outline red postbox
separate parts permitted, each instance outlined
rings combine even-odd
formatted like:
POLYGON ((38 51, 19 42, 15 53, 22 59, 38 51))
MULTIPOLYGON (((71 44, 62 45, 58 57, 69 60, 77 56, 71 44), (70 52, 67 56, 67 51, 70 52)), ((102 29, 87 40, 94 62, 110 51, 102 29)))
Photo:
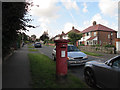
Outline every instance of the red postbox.
POLYGON ((67 43, 70 41, 62 39, 60 40, 55 40, 56 46, 56 74, 57 78, 62 77, 66 77, 67 75, 67 43))

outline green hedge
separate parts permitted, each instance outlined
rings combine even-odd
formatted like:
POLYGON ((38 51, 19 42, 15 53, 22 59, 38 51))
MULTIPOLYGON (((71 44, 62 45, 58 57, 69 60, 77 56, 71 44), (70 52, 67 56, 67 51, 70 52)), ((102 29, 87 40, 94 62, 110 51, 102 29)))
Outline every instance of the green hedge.
POLYGON ((116 47, 113 45, 106 45, 103 47, 116 47))

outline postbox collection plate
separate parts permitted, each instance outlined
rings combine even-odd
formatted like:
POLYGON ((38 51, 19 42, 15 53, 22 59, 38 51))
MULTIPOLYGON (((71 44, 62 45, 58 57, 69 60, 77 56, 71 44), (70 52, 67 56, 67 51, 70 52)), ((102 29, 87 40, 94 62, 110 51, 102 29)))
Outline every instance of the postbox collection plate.
POLYGON ((61 51, 61 57, 65 57, 65 51, 61 51))

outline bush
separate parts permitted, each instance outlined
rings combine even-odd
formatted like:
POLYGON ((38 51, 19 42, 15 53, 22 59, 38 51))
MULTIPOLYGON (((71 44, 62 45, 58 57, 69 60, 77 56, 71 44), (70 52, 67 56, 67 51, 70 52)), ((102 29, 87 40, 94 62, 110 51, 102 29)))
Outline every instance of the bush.
POLYGON ((72 42, 68 42, 68 44, 74 44, 72 42))
POLYGON ((100 47, 100 45, 98 44, 94 45, 90 45, 93 47, 100 47))
POLYGON ((113 45, 106 45, 103 47, 116 47, 113 45))
POLYGON ((86 46, 84 44, 80 44, 79 46, 86 46))
POLYGON ((95 46, 99 47, 102 46, 98 44, 95 46))
POLYGON ((54 44, 54 41, 48 41, 48 43, 54 44))
POLYGON ((26 44, 30 43, 28 42, 30 41, 25 41, 26 44))

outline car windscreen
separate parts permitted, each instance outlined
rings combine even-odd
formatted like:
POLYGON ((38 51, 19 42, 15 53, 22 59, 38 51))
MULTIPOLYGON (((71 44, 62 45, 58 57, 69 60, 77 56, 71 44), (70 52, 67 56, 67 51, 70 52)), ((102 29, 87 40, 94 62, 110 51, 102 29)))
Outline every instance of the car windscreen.
POLYGON ((42 43, 34 43, 40 45, 42 43))
POLYGON ((80 51, 77 47, 73 46, 68 46, 68 52, 76 51, 80 51))

